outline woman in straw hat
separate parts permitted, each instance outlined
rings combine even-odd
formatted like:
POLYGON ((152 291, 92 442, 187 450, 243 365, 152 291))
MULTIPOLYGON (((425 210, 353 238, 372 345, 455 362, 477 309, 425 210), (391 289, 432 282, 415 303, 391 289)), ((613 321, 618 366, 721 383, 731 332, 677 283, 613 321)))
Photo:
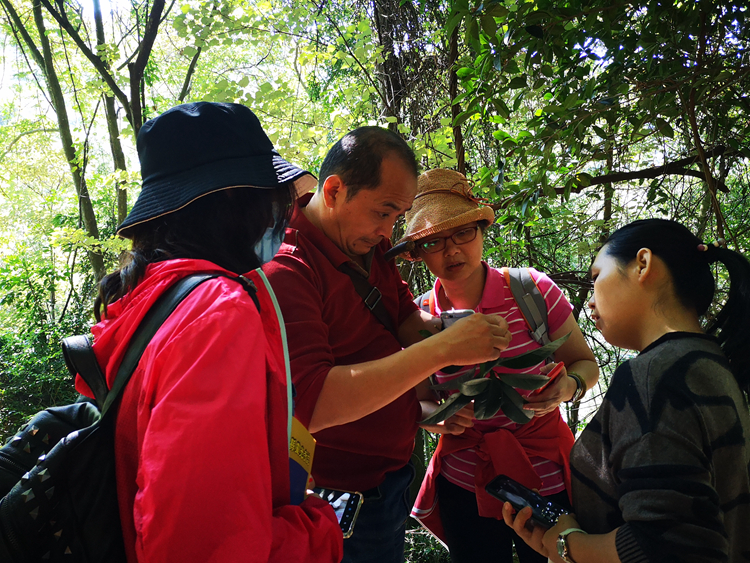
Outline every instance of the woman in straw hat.
MULTIPOLYGON (((513 542, 522 563, 545 562, 546 558, 531 550, 502 520, 502 503, 489 496, 483 487, 496 475, 504 474, 560 504, 569 506, 569 453, 574 440, 558 409, 561 402, 579 399, 598 380, 598 366, 571 312, 572 308, 558 287, 544 274, 529 267, 529 272, 544 299, 547 310, 549 337, 554 340, 570 333, 570 338, 555 352, 555 360, 562 363, 562 373, 541 392, 526 392, 528 403, 524 407, 534 414, 529 423, 521 425, 513 422, 500 411, 491 419, 475 421, 471 404, 450 419, 439 430, 442 434, 412 514, 449 546, 452 562, 511 562, 513 542)), ((454 171, 435 168, 421 175, 418 182, 418 192, 411 210, 406 213, 406 233, 401 242, 412 249, 404 255, 409 260, 423 260, 437 279, 431 292, 417 303, 435 315, 449 309, 469 309, 486 314, 501 314, 511 327, 512 341, 500 356, 515 356, 538 347, 509 289, 504 273, 482 261, 483 232, 494 220, 493 209, 480 204, 465 176, 454 171)), ((547 373, 558 365, 541 363, 520 373, 547 373)), ((462 374, 437 372, 436 378, 441 384, 462 374)), ((425 395, 424 412, 431 410, 425 395)))
MULTIPOLYGON (((281 243, 291 204, 299 191, 308 191, 315 178, 279 157, 254 114, 245 106, 202 102, 177 106, 142 125, 137 142, 143 181, 139 198, 118 232, 133 243, 119 270, 103 278, 95 305, 94 350, 111 388, 131 336, 152 305, 173 283, 196 272, 218 275, 200 284, 181 302, 151 340, 122 395, 116 420, 115 445, 117 488, 125 551, 129 563, 181 561, 272 561, 337 562, 343 555, 343 538, 333 511, 324 500, 311 496, 295 506, 290 504, 289 450, 292 403, 281 317, 260 265, 272 258, 281 243)), ((79 376, 76 387, 87 396, 94 396, 79 376)))

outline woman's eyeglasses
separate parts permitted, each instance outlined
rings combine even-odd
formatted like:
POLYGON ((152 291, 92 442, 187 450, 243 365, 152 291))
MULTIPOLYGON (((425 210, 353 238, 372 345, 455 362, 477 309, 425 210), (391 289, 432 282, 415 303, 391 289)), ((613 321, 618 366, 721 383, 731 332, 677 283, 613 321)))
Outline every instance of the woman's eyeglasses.
POLYGON ((476 225, 475 226, 462 229, 446 237, 433 238, 416 244, 417 248, 421 249, 426 253, 433 253, 441 251, 445 248, 447 239, 451 239, 456 245, 463 245, 475 240, 480 226, 476 225))

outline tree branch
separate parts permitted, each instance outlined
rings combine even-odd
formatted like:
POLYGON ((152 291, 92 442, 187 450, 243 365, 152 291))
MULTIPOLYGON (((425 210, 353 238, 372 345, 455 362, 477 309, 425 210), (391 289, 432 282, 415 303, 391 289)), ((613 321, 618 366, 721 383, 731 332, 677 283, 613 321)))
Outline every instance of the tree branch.
POLYGON ((107 85, 123 106, 132 125, 131 105, 126 95, 118 86, 113 77, 107 69, 102 59, 89 48, 75 29, 64 15, 57 12, 52 6, 48 0, 38 0, 73 40, 81 51, 92 64, 107 85))
MULTIPOLYGON (((666 175, 678 175, 695 177, 705 181, 705 175, 701 171, 684 168, 686 166, 700 161, 700 157, 696 155, 660 166, 640 170, 620 172, 593 177, 588 186, 576 186, 571 189, 569 193, 579 193, 588 187, 597 185, 622 182, 641 179, 651 179, 666 175)), ((735 151, 728 151, 722 146, 718 146, 711 150, 704 153, 707 158, 717 157, 723 155, 735 154, 735 151)), ((508 207, 515 198, 508 197, 489 205, 494 211, 508 207)), ((717 189, 728 194, 729 190, 723 182, 717 182, 717 189)), ((555 191, 558 195, 566 192, 565 187, 557 187, 555 191)))
POLYGON ((143 38, 140 44, 139 52, 135 62, 128 65, 130 73, 131 105, 132 126, 136 137, 143 122, 141 97, 142 93, 141 89, 145 68, 151 53, 152 48, 157 35, 161 19, 161 15, 164 9, 165 4, 165 0, 155 0, 153 4, 147 21, 143 38))
POLYGON ((347 51, 364 73, 366 78, 376 91, 381 100, 384 105, 384 108, 390 112, 390 106, 384 94, 377 85, 369 72, 354 54, 349 45, 346 39, 335 21, 326 13, 325 16, 329 23, 335 30, 344 43, 347 51))
POLYGON ((36 133, 42 132, 49 133, 54 132, 58 132, 59 129, 44 128, 40 128, 23 132, 17 135, 0 156, 0 163, 4 158, 12 149, 15 144, 24 136, 36 133))
POLYGON ((190 90, 191 80, 196 68, 198 60, 202 51, 202 47, 199 46, 191 61, 187 72, 183 84, 181 91, 178 97, 178 101, 182 103, 190 90))
POLYGON ((36 63, 40 68, 44 68, 45 65, 43 56, 29 34, 15 9, 9 0, 0 0, 0 2, 3 6, 9 19, 11 19, 16 29, 20 34, 30 51, 36 63))

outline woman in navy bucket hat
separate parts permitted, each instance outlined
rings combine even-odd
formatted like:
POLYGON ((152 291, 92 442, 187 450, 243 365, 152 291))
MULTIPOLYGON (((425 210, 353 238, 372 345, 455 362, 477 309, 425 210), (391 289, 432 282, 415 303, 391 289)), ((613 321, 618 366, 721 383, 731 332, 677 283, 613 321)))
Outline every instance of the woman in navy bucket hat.
MULTIPOLYGON (((119 269, 102 280, 95 305, 94 350, 111 386, 131 335, 154 302, 176 281, 195 273, 219 274, 198 286, 182 301, 149 343, 122 396, 117 415, 115 438, 118 498, 128 562, 216 561, 338 562, 343 555, 342 535, 331 507, 318 497, 309 497, 297 506, 289 503, 289 433, 291 406, 283 323, 272 291, 260 268, 277 250, 295 197, 316 184, 312 175, 280 158, 252 111, 242 105, 199 102, 177 106, 144 124, 137 139, 143 182, 141 194, 118 232, 133 242, 119 269)), ((93 395, 79 376, 75 382, 80 393, 93 395)))

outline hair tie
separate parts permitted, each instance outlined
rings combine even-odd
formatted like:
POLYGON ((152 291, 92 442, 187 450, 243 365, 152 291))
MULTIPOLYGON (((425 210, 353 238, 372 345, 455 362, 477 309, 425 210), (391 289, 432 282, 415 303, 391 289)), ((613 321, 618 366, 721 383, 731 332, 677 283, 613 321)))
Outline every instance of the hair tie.
POLYGON ((726 240, 722 238, 719 238, 710 245, 702 242, 697 245, 697 251, 704 252, 708 251, 710 246, 712 246, 715 248, 728 248, 726 240))
POLYGON ((710 244, 702 242, 697 245, 697 250, 700 252, 705 253, 703 256, 707 263, 710 264, 720 261, 720 254, 717 252, 719 248, 727 249, 727 244, 724 238, 720 238, 710 244))

